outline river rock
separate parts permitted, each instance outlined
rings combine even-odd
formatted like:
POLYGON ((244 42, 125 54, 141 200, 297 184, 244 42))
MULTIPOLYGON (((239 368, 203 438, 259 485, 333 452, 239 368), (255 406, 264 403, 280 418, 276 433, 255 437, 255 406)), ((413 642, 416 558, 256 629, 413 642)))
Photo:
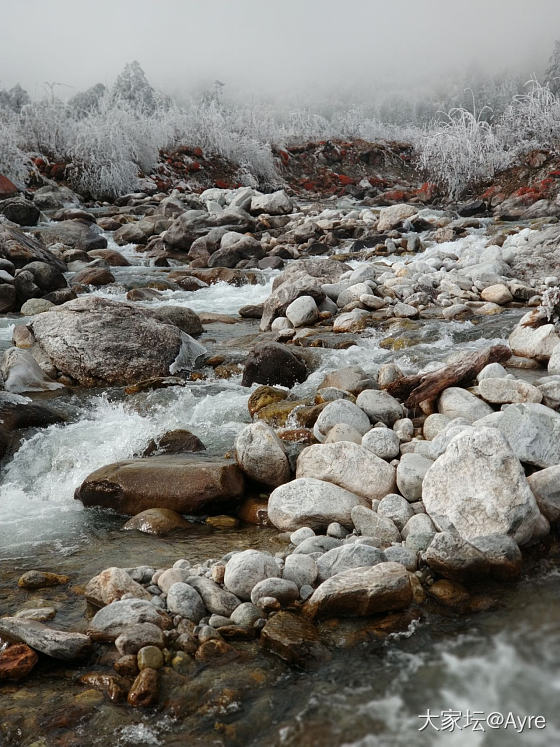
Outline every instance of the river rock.
POLYGON ((119 636, 115 639, 115 646, 121 656, 135 654, 144 647, 149 645, 154 646, 163 647, 164 643, 162 630, 156 625, 152 623, 146 622, 134 624, 127 626, 119 636))
POLYGON ((177 582, 170 586, 167 593, 167 606, 169 611, 173 614, 179 615, 197 623, 207 614, 205 606, 198 592, 191 586, 185 583, 177 582))
POLYGON ((316 535, 318 536, 309 537, 297 545, 293 552, 294 555, 304 554, 305 555, 313 555, 314 557, 318 557, 317 553, 322 554, 331 550, 332 549, 341 545, 342 541, 333 537, 325 535, 316 535))
POLYGON ((280 566, 277 560, 270 554, 250 549, 241 552, 235 553, 227 562, 224 580, 225 587, 243 601, 251 600, 251 593, 256 584, 265 579, 280 576, 280 566))
POLYGON ((348 400, 340 399, 329 403, 320 413, 313 428, 314 435, 320 442, 324 441, 329 431, 334 425, 343 424, 350 426, 363 436, 370 429, 371 425, 368 417, 364 411, 356 405, 348 400))
POLYGON ((51 223, 46 226, 38 228, 38 232, 41 239, 45 245, 50 246, 54 244, 61 243, 68 247, 78 249, 86 252, 95 249, 103 249, 107 248, 107 240, 99 228, 88 220, 74 219, 70 219, 51 223))
POLYGON ((185 568, 177 566, 163 571, 157 577, 157 585, 165 595, 167 593, 171 586, 176 583, 185 583, 192 574, 191 570, 187 567, 185 568))
POLYGON ((315 530, 324 530, 332 522, 336 521, 348 528, 352 528, 351 513, 353 507, 368 502, 364 498, 329 482, 310 477, 303 477, 292 481, 276 488, 271 494, 269 499, 268 510, 269 519, 276 528, 282 531, 292 531, 302 527, 310 527, 315 530))
POLYGON ((115 601, 120 600, 125 593, 130 594, 136 598, 149 600, 150 594, 140 584, 133 580, 125 570, 117 567, 110 567, 91 579, 86 586, 84 594, 87 600, 98 606, 108 605, 115 601))
POLYGON ((318 579, 320 584, 328 578, 348 569, 375 565, 385 560, 384 554, 379 548, 364 544, 353 543, 340 546, 330 550, 317 559, 318 579))
POLYGON ((269 194, 259 194, 252 197, 250 204, 250 212, 254 214, 283 215, 293 212, 293 203, 283 189, 269 194))
POLYGON ((153 704, 157 700, 158 694, 158 679, 157 670, 150 668, 145 668, 136 677, 128 694, 127 698, 128 704, 134 707, 147 707, 153 704))
POLYGON ((239 433, 235 440, 235 450, 237 462, 242 470, 250 477, 258 482, 275 487, 289 481, 291 472, 288 459, 282 443, 272 428, 264 422, 258 421, 247 426, 239 433))
POLYGON ((543 397, 542 392, 536 387, 528 383, 521 380, 506 378, 485 377, 479 382, 478 389, 480 394, 486 401, 494 404, 515 403, 523 403, 527 402, 540 403, 543 397))
POLYGON ((367 432, 362 438, 361 445, 370 451, 378 457, 385 460, 391 460, 399 455, 400 447, 400 443, 399 436, 392 430, 388 428, 376 427, 367 432))
POLYGON ((296 474, 296 478, 313 478, 334 484, 366 499, 379 499, 393 491, 395 484, 395 469, 363 446, 347 441, 334 442, 336 443, 313 445, 305 448, 298 457, 296 474))
POLYGON ((386 392, 379 390, 368 389, 361 392, 356 399, 356 403, 368 416, 372 423, 382 422, 391 427, 395 421, 403 417, 404 414, 403 407, 397 400, 386 392))
POLYGON ((521 462, 543 468, 555 465, 560 463, 560 414, 542 404, 534 403, 513 404, 506 407, 501 411, 484 418, 477 422, 475 426, 487 426, 498 429, 507 439, 516 456, 521 462))
POLYGON ((1 373, 4 379, 4 387, 6 391, 17 393, 35 391, 49 391, 64 387, 59 382, 55 382, 46 375, 33 357, 30 351, 17 348, 8 348, 3 355, 0 367, 1 373))
POLYGON ((284 579, 292 581, 300 588, 305 585, 313 585, 317 577, 318 571, 317 565, 314 559, 308 555, 304 554, 291 554, 286 557, 282 575, 284 579))
POLYGON ((360 433, 351 426, 343 423, 339 423, 330 428, 323 444, 328 444, 343 441, 352 442, 358 445, 362 445, 362 437, 360 433))
POLYGON ((31 570, 24 573, 18 580, 18 587, 28 589, 36 589, 50 587, 67 584, 70 580, 68 576, 54 573, 34 570, 31 570))
POLYGON ((66 267, 64 262, 56 257, 51 251, 29 234, 27 234, 15 228, 0 224, 0 258, 9 261, 16 268, 22 268, 31 262, 36 261, 45 262, 61 272, 65 271, 66 267))
POLYGON ((459 434, 429 469, 424 478, 422 491, 424 504, 427 512, 440 531, 457 531, 464 540, 491 534, 508 534, 519 544, 526 544, 546 531, 547 522, 540 513, 520 463, 503 434, 495 428, 482 428, 459 434))
POLYGON ((53 658, 68 661, 80 658, 89 651, 91 644, 90 638, 85 634, 55 630, 44 625, 40 622, 13 617, 2 617, 0 621, 0 635, 10 641, 24 643, 37 651, 53 658))
POLYGON ((374 542, 376 547, 383 548, 387 547, 393 542, 398 542, 402 539, 400 533, 393 521, 387 517, 379 516, 373 511, 364 506, 357 506, 352 509, 351 517, 355 527, 362 536, 370 538, 374 542))
POLYGON ((284 314, 295 328, 314 324, 318 320, 319 312, 315 300, 310 296, 301 296, 290 303, 284 314))
POLYGON ((315 626, 308 620, 291 612, 282 610, 269 619, 261 631, 261 643, 264 649, 270 651, 289 663, 304 666, 314 661, 321 661, 329 657, 329 651, 320 643, 319 634, 315 626))
POLYGON ((465 389, 458 387, 449 387, 442 392, 438 401, 438 409, 440 413, 446 415, 452 419, 460 417, 464 418, 470 422, 473 422, 493 412, 492 408, 488 404, 465 389))
POLYGON ((143 599, 131 599, 127 598, 112 603, 101 608, 90 621, 88 629, 93 634, 111 639, 115 639, 130 626, 142 623, 151 623, 163 629, 168 625, 168 617, 161 612, 150 602, 143 599))
POLYGON ((208 511, 213 505, 226 503, 242 495, 244 487, 243 476, 237 465, 227 460, 215 458, 203 459, 187 455, 163 455, 120 462, 103 467, 90 474, 76 491, 75 498, 81 500, 84 505, 111 508, 118 513, 134 515, 149 508, 167 508, 182 514, 193 514, 208 511))
POLYGON ((560 343, 553 348, 550 358, 548 362, 548 374, 560 374, 560 343))
POLYGON ((268 597, 272 597, 278 600, 282 606, 288 605, 299 598, 299 589, 296 583, 286 578, 279 578, 271 577, 258 582, 253 588, 251 594, 251 602, 258 606, 261 599, 268 597))
POLYGON ((510 536, 504 535, 494 534, 481 537, 476 537, 471 540, 471 543, 474 547, 482 552, 486 561, 489 565, 490 574, 494 577, 500 580, 509 580, 514 579, 520 576, 522 568, 522 554, 516 542, 510 536))
POLYGON ((435 534, 424 554, 424 559, 431 569, 440 575, 453 580, 467 580, 486 576, 489 571, 489 564, 482 551, 455 533, 447 531, 435 534))
POLYGON ((410 502, 414 502, 422 497, 422 487, 424 476, 433 463, 431 459, 419 453, 406 453, 402 455, 396 471, 396 480, 398 488, 403 496, 410 502))
POLYGON ((387 207, 381 208, 377 225, 377 231, 380 233, 390 231, 400 225, 404 221, 414 215, 418 212, 417 208, 413 206, 405 204, 397 204, 387 207))
POLYGON ((123 530, 136 530, 148 534, 158 536, 164 536, 174 531, 192 528, 192 525, 188 522, 178 513, 169 509, 154 508, 145 510, 134 516, 123 526, 123 530))
POLYGON ((235 609, 230 618, 232 623, 239 626, 247 628, 251 628, 254 624, 261 616, 261 611, 254 605, 250 602, 243 602, 235 609))
POLYGON ((416 513, 410 517, 401 530, 402 536, 405 540, 411 535, 432 535, 436 533, 436 528, 429 516, 425 513, 416 513))
POLYGON ((334 575, 320 585, 305 605, 305 612, 309 617, 320 616, 367 616, 389 611, 402 609, 408 606, 412 600, 412 589, 407 571, 401 564, 390 562, 383 562, 371 567, 354 568, 334 575))
POLYGON ((535 497, 541 513, 551 522, 557 522, 560 518, 560 464, 557 464, 535 472, 527 478, 530 487, 535 497))
POLYGON ((354 394, 358 394, 365 389, 371 388, 373 383, 369 375, 360 366, 349 366, 349 367, 338 369, 327 374, 319 385, 318 390, 329 388, 333 387, 354 394))
POLYGON ((307 369, 305 363, 287 347, 278 343, 269 342, 260 344, 254 347, 247 359, 244 367, 242 379, 242 386, 250 386, 254 383, 273 385, 277 384, 291 388, 295 383, 304 381, 307 376, 307 369))
POLYGON ((555 347, 560 344, 560 337, 554 324, 550 323, 546 323, 536 327, 525 326, 535 320, 537 310, 532 310, 523 316, 508 338, 508 342, 513 354, 524 357, 533 358, 544 361, 548 361, 552 354, 555 347))
POLYGON ((150 313, 135 306, 98 297, 86 296, 66 303, 49 312, 38 315, 30 325, 38 345, 48 360, 60 371, 86 386, 105 384, 129 384, 149 378, 160 377, 183 370, 191 370, 205 350, 202 346, 176 327, 157 320, 150 313))
POLYGON ((187 334, 193 336, 198 336, 204 331, 201 321, 200 316, 188 307, 168 305, 154 308, 149 310, 149 313, 162 322, 175 326, 187 334))
POLYGON ((222 588, 212 580, 205 577, 196 577, 190 576, 188 582, 200 595, 207 609, 210 613, 229 617, 241 603, 240 599, 232 593, 222 588))
POLYGON ((0 652, 0 682, 7 680, 18 681, 25 678, 32 670, 38 661, 38 656, 35 651, 25 644, 16 644, 7 647, 0 652))
POLYGON ((410 518, 415 515, 413 509, 407 499, 400 495, 391 493, 382 498, 377 507, 377 514, 393 521, 397 528, 401 531, 410 518))

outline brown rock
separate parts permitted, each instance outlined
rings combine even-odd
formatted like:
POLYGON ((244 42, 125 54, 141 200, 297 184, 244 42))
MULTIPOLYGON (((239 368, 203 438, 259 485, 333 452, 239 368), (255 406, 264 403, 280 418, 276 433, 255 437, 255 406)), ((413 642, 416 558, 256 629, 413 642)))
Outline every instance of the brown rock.
POLYGON ((146 707, 152 704, 157 699, 158 693, 158 679, 157 670, 149 668, 145 668, 136 677, 128 694, 128 704, 135 707, 146 707))
POLYGON ((287 611, 280 611, 268 620, 261 632, 261 642, 264 648, 291 664, 305 664, 314 660, 324 660, 328 655, 327 649, 320 643, 318 631, 313 623, 306 619, 287 611))
POLYGON ((40 571, 32 570, 23 574, 18 581, 18 585, 20 588, 31 589, 36 589, 66 584, 70 581, 69 576, 40 571))
POLYGON ((85 268, 73 276, 72 281, 72 285, 84 285, 101 286, 115 282, 115 279, 112 273, 108 270, 104 268, 85 268))
POLYGON ((317 440, 314 435, 312 430, 305 428, 299 428, 295 429, 285 429, 278 432, 278 436, 281 440, 292 443, 311 444, 317 443, 317 440))
POLYGON ((289 416, 295 408, 305 406, 303 401, 284 400, 275 402, 264 406, 256 412, 256 417, 261 420, 276 428, 285 426, 289 416))
POLYGON ((98 606, 102 606, 110 604, 115 601, 120 600, 125 593, 131 593, 135 598, 150 600, 150 595, 142 586, 132 579, 125 570, 117 567, 110 567, 91 579, 86 586, 85 591, 85 596, 87 600, 98 606))
POLYGON ((153 508, 142 512, 131 518, 123 527, 124 530, 136 530, 145 533, 158 536, 164 536, 178 530, 191 528, 193 526, 176 512, 169 509, 153 508))
POLYGON ((197 661, 207 663, 217 661, 221 663, 235 659, 238 655, 238 651, 224 641, 219 639, 210 639, 201 644, 196 651, 195 658, 197 661))
POLYGON ((268 516, 268 501, 264 499, 248 498, 240 506, 237 513, 238 517, 241 521, 259 526, 264 526, 269 525, 268 516))
POLYGON ((270 386, 263 385, 256 388, 254 392, 252 392, 248 400, 248 409, 251 416, 252 417, 261 409, 266 406, 275 403, 285 400, 289 392, 270 386))
POLYGON ((4 175, 0 174, 0 198, 3 199, 8 198, 15 195, 19 192, 18 188, 4 175))
POLYGON ((126 680, 117 674, 110 674, 103 672, 92 672, 81 675, 79 682, 104 693, 111 701, 116 702, 123 701, 126 697, 129 684, 126 680))
POLYGON ((24 644, 16 644, 8 647, 0 653, 0 681, 7 680, 20 680, 24 678, 31 672, 38 660, 38 656, 36 652, 28 646, 24 644))
POLYGON ((126 258, 119 252, 115 250, 105 249, 98 249, 88 252, 89 256, 96 258, 100 258, 106 261, 111 266, 130 266, 130 264, 126 258))
POLYGON ((116 672, 123 677, 130 677, 135 678, 138 673, 137 656, 133 653, 128 655, 122 656, 114 662, 113 666, 116 672))
POLYGON ((408 573, 402 564, 392 562, 384 562, 371 567, 356 568, 341 572, 329 578, 320 585, 305 605, 306 616, 366 616, 388 611, 402 609, 408 606, 412 600, 412 591, 408 573))
POLYGON ((228 529, 235 528, 239 525, 239 521, 236 517, 225 515, 218 515, 214 516, 211 516, 207 518, 205 523, 213 528, 218 529, 228 529))
POLYGON ((464 609, 468 603, 470 598, 469 592, 460 583, 444 579, 440 579, 430 586, 428 590, 428 594, 446 607, 464 609))
POLYGON ((206 513, 214 504, 230 502, 242 494, 244 487, 243 474, 235 463, 217 458, 204 460, 180 455, 165 455, 125 461, 109 465, 90 474, 75 493, 75 498, 80 500, 87 506, 101 506, 114 509, 117 513, 134 515, 149 508, 167 508, 182 514, 206 513))
POLYGON ((180 429, 176 429, 165 433, 158 441, 152 440, 143 452, 144 457, 152 455, 154 452, 172 454, 194 452, 204 451, 206 448, 202 441, 195 435, 188 430, 180 429))

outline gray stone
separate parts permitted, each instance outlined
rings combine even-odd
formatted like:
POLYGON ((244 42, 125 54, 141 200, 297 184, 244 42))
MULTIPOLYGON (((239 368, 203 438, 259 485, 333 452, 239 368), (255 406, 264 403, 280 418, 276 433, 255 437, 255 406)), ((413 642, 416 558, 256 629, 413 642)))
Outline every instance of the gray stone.
POLYGON ((320 535, 308 538, 297 546, 293 553, 295 555, 303 554, 308 555, 314 555, 316 560, 320 554, 322 554, 342 544, 341 540, 324 535, 320 535))
POLYGON ((334 484, 310 477, 297 479, 278 487, 271 493, 268 504, 268 517, 272 524, 281 531, 292 531, 302 527, 310 527, 315 530, 325 529, 331 522, 335 521, 347 527, 351 527, 351 512, 353 507, 365 503, 365 499, 334 484))
POLYGON ((205 606, 198 592, 191 586, 185 583, 179 582, 175 582, 169 589, 167 595, 167 607, 171 613, 179 615, 197 623, 207 614, 205 606))
POLYGON ((534 473, 527 478, 530 487, 535 497, 541 513, 551 522, 557 522, 560 518, 560 463, 543 469, 534 473))
POLYGON ((252 590, 256 584, 267 578, 279 576, 281 571, 279 563, 271 554, 249 549, 233 555, 227 562, 224 579, 225 587, 243 601, 248 601, 251 597, 252 590))
POLYGON ((286 578, 280 578, 270 577, 259 582, 254 586, 251 595, 251 602, 257 606, 261 599, 267 597, 272 597, 278 600, 282 606, 287 605, 293 602, 299 598, 299 589, 296 583, 286 578))
POLYGON ((236 609, 232 614, 230 619, 233 624, 245 627, 252 627, 257 620, 262 616, 260 610, 250 602, 244 602, 236 608, 236 609))
POLYGON ((397 485, 401 493, 408 501, 413 502, 422 498, 422 485, 424 477, 426 473, 433 463, 431 459, 419 453, 408 453, 402 455, 401 459, 397 468, 396 477, 397 485))
POLYGON ((186 569, 173 567, 164 571, 159 576, 156 583, 163 593, 167 593, 172 585, 176 583, 185 583, 190 576, 192 575, 190 570, 186 569))
POLYGON ((399 530, 401 531, 410 518, 415 515, 408 501, 403 496, 392 493, 387 495, 382 499, 377 507, 377 514, 392 520, 399 530))
POLYGON ((390 460, 398 456, 400 449, 400 442, 399 437, 396 432, 388 428, 384 428, 376 427, 367 432, 361 439, 361 445, 373 453, 380 458, 386 460, 390 460))
POLYGON ((413 572, 417 569, 417 553, 403 545, 393 545, 388 547, 384 550, 384 554, 387 561, 399 563, 405 567, 408 571, 413 572))
POLYGON ((405 524, 402 530, 402 536, 405 540, 410 534, 433 534, 437 531, 431 519, 426 513, 418 513, 412 515, 405 524))
POLYGON ((505 378, 486 377, 481 380, 478 387, 479 393, 486 401, 494 404, 513 403, 523 403, 527 402, 540 403, 542 400, 542 392, 536 387, 524 381, 515 379, 505 378))
POLYGON ((83 657, 90 650, 91 642, 87 635, 51 629, 40 622, 14 617, 2 617, 0 621, 0 636, 14 642, 24 643, 37 651, 55 659, 69 661, 83 657))
POLYGON ((450 387, 443 391, 438 400, 438 408, 439 412, 452 418, 463 417, 471 423, 493 412, 492 407, 465 389, 458 387, 450 387))
POLYGON ((385 560, 385 554, 379 549, 370 545, 353 543, 334 548, 325 553, 317 560, 318 578, 319 582, 321 583, 328 578, 348 569, 375 565, 385 560))
POLYGON ((113 602, 99 610, 89 623, 89 630, 102 635, 115 638, 131 625, 142 623, 153 623, 159 627, 163 627, 166 616, 161 614, 149 601, 138 599, 125 599, 113 602))
POLYGON ((310 537, 314 537, 315 533, 313 529, 304 526, 296 530, 290 534, 290 542, 296 546, 302 542, 310 537))
POLYGON ((99 606, 111 604, 113 602, 120 599, 125 593, 130 595, 135 598, 148 600, 151 596, 142 586, 132 579, 128 573, 123 569, 116 567, 110 567, 91 579, 86 586, 84 593, 87 600, 99 606))
POLYGON ((356 528, 361 534, 375 539, 375 546, 382 549, 389 546, 393 542, 397 542, 401 540, 401 534, 392 520, 383 516, 379 516, 374 512, 364 506, 357 506, 352 509, 351 518, 356 528))
POLYGON ((363 436, 371 427, 369 418, 363 410, 355 404, 347 400, 340 399, 329 403, 321 412, 318 417, 313 430, 314 434, 318 441, 323 442, 331 427, 337 424, 342 423, 350 426, 363 436))
POLYGON ((291 554, 286 557, 282 577, 293 582, 299 587, 306 585, 313 585, 317 577, 318 571, 317 565, 314 559, 308 555, 304 554, 291 554))
POLYGON ((386 392, 379 390, 368 389, 361 392, 356 399, 356 403, 368 416, 372 423, 382 422, 391 427, 397 419, 401 419, 404 415, 404 409, 400 402, 386 392))
POLYGON ((115 646, 118 652, 122 655, 136 654, 142 647, 150 645, 163 647, 164 643, 162 630, 156 625, 145 622, 131 625, 125 628, 121 634, 115 639, 115 646))
POLYGON ((483 427, 459 434, 450 444, 444 454, 437 459, 427 472, 423 484, 423 500, 427 513, 440 531, 456 531, 465 539, 492 534, 508 534, 519 544, 525 544, 546 532, 548 523, 540 513, 521 466, 506 439, 497 429, 483 427))
POLYGON ((475 425, 479 427, 489 426, 498 429, 506 438, 518 459, 522 462, 543 468, 555 465, 560 463, 560 414, 541 404, 533 403, 509 405, 501 411, 479 421, 475 425))
POLYGON ((328 444, 313 445, 304 449, 298 457, 296 474, 296 478, 321 480, 331 483, 366 499, 380 498, 393 490, 395 485, 395 469, 363 446, 350 442, 342 441, 328 444))
POLYGON ((193 587, 199 594, 205 606, 210 613, 217 614, 229 617, 241 602, 239 598, 230 592, 222 588, 212 580, 203 576, 199 577, 191 576, 188 581, 189 585, 193 587))
POLYGON ((318 320, 319 312, 314 298, 310 296, 301 296, 290 303, 284 314, 295 328, 314 324, 318 320))
POLYGON ((290 468, 289 461, 281 441, 271 427, 263 421, 258 421, 245 427, 238 435, 235 440, 235 451, 238 464, 247 475, 258 482, 275 487, 284 483, 290 479, 290 468))

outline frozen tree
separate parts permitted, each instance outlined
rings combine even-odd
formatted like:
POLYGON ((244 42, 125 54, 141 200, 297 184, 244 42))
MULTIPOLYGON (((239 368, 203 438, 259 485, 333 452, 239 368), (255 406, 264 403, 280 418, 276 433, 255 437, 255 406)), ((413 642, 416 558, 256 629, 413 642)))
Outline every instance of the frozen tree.
POLYGON ((106 92, 106 88, 103 84, 99 83, 83 91, 78 93, 70 99, 68 103, 70 108, 74 109, 78 116, 84 116, 92 112, 100 110, 101 100, 106 92))
POLYGON ((554 45, 553 51, 549 59, 549 63, 545 75, 544 81, 555 95, 556 94, 560 93, 560 41, 556 41, 554 45))
POLYGON ((137 110, 151 115, 157 107, 157 94, 148 81, 146 75, 137 60, 127 64, 116 80, 112 90, 112 95, 115 100, 120 100, 128 104, 137 110))

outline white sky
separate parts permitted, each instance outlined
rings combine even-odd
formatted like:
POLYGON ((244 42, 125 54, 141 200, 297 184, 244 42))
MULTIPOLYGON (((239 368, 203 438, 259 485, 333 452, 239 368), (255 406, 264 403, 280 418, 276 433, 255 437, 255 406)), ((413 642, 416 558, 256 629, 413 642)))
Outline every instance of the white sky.
POLYGON ((9 87, 19 82, 34 94, 42 94, 44 80, 67 84, 69 95, 98 81, 111 82, 127 61, 137 58, 154 86, 172 92, 184 91, 219 78, 231 87, 255 94, 330 91, 374 87, 379 80, 404 88, 424 79, 435 80, 475 62, 483 69, 498 72, 506 68, 537 72, 549 56, 555 38, 560 37, 560 0, 331 0, 0 0, 3 21, 0 27, 0 87, 9 87))

